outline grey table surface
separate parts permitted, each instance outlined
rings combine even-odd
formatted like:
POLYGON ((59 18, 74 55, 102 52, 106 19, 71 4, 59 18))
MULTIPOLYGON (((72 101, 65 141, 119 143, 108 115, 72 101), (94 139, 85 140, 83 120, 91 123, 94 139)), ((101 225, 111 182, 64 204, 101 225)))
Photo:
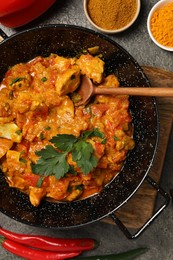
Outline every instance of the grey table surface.
MULTIPOLYGON (((0 213, 0 224, 5 228, 20 233, 24 233, 46 235, 60 237, 93 237, 100 241, 100 246, 93 251, 85 253, 85 255, 99 255, 122 252, 128 250, 140 247, 148 247, 149 249, 145 255, 139 257, 138 260, 151 260, 155 259, 160 260, 164 259, 169 260, 173 259, 173 246, 172 242, 173 234, 173 206, 171 202, 164 212, 136 239, 131 240, 127 239, 117 226, 113 226, 99 221, 79 228, 68 230, 52 230, 29 226, 18 222, 0 213)), ((120 34, 112 35, 108 36, 118 43, 132 55, 140 65, 144 65, 162 68, 173 72, 173 53, 165 51, 156 46, 150 39, 147 30, 147 17, 150 10, 157 1, 155 0, 141 0, 141 10, 138 18, 134 25, 128 30, 120 34)), ((83 0, 65 0, 63 1, 57 1, 55 5, 48 10, 45 14, 29 24, 17 29, 10 29, 0 25, 1 29, 9 36, 20 31, 37 26, 49 24, 68 24, 81 26, 93 29, 85 17, 83 9, 83 0)), ((168 147, 162 176, 161 185, 168 193, 173 187, 173 131, 172 131, 168 147)), ((9 253, 1 247, 0 252, 0 259, 14 260, 19 258, 9 253)))

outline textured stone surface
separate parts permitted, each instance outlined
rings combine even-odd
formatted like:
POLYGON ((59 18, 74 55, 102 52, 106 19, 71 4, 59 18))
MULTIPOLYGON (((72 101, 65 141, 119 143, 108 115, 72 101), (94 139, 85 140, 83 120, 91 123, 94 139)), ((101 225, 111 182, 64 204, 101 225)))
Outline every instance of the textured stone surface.
MULTIPOLYGON (((12 231, 16 231, 16 232, 45 235, 61 237, 93 237, 99 241, 100 241, 100 246, 94 251, 85 253, 85 255, 97 255, 122 252, 128 250, 139 247, 148 247, 149 251, 145 255, 137 258, 141 260, 151 260, 155 259, 160 260, 164 259, 169 260, 173 259, 173 248, 172 244, 173 228, 173 207, 171 202, 168 207, 145 231, 137 240, 128 240, 117 227, 104 223, 97 222, 83 227, 72 230, 61 231, 51 230, 40 228, 32 227, 19 223, 0 213, 0 225, 12 231)), ((128 51, 138 62, 141 65, 153 66, 163 68, 167 70, 173 71, 172 63, 173 59, 172 53, 162 50, 153 43, 150 39, 147 30, 147 18, 149 11, 157 1, 155 0, 148 1, 144 0, 142 3, 140 15, 134 25, 127 31, 121 34, 109 36, 128 51)), ((71 0, 57 1, 57 3, 46 13, 38 19, 31 23, 15 30, 6 28, 4 26, 0 26, 8 36, 24 29, 27 29, 45 24, 73 24, 93 29, 93 28, 86 19, 83 10, 83 1, 75 0, 71 0)), ((173 186, 173 132, 171 136, 164 167, 161 185, 168 193, 173 186)), ((4 249, 0 249, 0 260, 17 260, 18 258, 8 253, 4 249)))

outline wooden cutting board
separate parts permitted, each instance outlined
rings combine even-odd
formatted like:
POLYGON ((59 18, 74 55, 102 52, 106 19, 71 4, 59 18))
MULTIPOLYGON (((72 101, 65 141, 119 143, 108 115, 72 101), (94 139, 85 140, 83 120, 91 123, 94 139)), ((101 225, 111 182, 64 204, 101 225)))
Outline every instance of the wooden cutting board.
MULTIPOLYGON (((121 220, 126 227, 131 228, 140 228, 153 214, 155 207, 156 200, 157 196, 157 191, 150 186, 147 182, 144 182, 132 198, 116 212, 116 216, 121 220)), ((173 121, 173 98, 166 97, 162 98, 158 97, 157 100, 159 112, 160 124, 160 138, 159 142, 156 156, 152 167, 149 174, 157 183, 159 183, 162 175, 162 171, 163 167, 171 130, 173 121)), ((173 72, 168 71, 158 68, 142 66, 143 69, 150 82, 152 87, 173 87, 173 72)), ((111 218, 105 218, 101 221, 111 224, 115 224, 111 218)))

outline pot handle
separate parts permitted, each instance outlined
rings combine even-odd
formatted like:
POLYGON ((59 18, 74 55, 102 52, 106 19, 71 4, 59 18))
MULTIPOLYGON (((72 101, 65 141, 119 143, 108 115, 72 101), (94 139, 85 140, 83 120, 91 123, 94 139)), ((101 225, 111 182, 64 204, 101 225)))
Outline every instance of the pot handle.
POLYGON ((130 232, 120 220, 115 214, 116 213, 112 213, 109 215, 115 223, 120 229, 128 239, 133 239, 138 237, 156 218, 168 205, 170 201, 170 195, 163 190, 150 176, 146 176, 145 180, 159 192, 165 200, 164 202, 154 214, 152 217, 147 220, 147 221, 136 233, 132 234, 130 232))
POLYGON ((7 34, 0 28, 0 42, 6 39, 7 38, 8 38, 7 34))

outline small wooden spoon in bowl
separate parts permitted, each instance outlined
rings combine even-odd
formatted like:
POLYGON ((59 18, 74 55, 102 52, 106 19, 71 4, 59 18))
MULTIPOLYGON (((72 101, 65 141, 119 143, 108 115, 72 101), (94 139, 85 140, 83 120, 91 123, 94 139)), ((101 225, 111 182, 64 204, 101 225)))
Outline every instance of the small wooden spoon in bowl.
POLYGON ((86 104, 92 96, 97 94, 110 95, 123 95, 142 96, 150 96, 169 97, 173 97, 173 88, 168 87, 162 88, 152 87, 123 87, 113 88, 109 87, 109 88, 104 87, 100 87, 101 85, 98 87, 94 85, 90 79, 85 75, 83 76, 82 77, 82 81, 80 86, 77 90, 77 94, 81 97, 79 102, 75 102, 75 106, 86 104))

